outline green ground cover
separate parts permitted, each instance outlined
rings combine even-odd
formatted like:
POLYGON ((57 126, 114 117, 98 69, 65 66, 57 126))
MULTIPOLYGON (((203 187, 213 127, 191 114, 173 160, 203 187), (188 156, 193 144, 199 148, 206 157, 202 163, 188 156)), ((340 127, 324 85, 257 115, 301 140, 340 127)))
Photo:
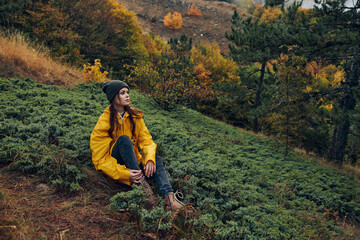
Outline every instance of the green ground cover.
MULTIPOLYGON (((200 238, 229 239, 301 239, 308 238, 327 239, 347 236, 336 224, 334 220, 337 215, 360 223, 360 184, 349 177, 319 165, 294 153, 284 157, 282 145, 268 139, 255 136, 220 122, 215 121, 191 110, 180 108, 170 112, 160 109, 154 101, 131 90, 132 104, 144 112, 144 119, 158 147, 158 154, 162 156, 174 187, 181 189, 185 196, 185 203, 192 203, 200 213, 199 218, 188 220, 188 233, 183 233, 182 237, 196 236, 200 238)), ((89 144, 89 136, 98 118, 108 104, 99 84, 82 84, 69 89, 37 84, 30 79, 14 79, 8 80, 0 78, 1 106, 0 119, 0 164, 32 174, 37 174, 56 186, 73 191, 81 190, 81 186, 87 177, 84 168, 93 169, 89 144)), ((137 197, 136 189, 114 196, 112 200, 112 208, 124 209, 122 202, 137 197)), ((159 224, 152 224, 164 213, 157 208, 153 212, 133 211, 140 215, 142 220, 152 222, 146 225, 159 229, 159 224)), ((168 224, 161 229, 172 227, 168 224)))

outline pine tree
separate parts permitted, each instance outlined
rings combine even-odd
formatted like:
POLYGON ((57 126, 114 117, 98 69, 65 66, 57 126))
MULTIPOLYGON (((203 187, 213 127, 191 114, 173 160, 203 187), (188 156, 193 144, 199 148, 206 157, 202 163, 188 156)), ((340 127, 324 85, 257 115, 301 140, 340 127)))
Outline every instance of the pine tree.
POLYGON ((322 58, 333 64, 342 64, 345 70, 346 75, 346 79, 340 88, 341 96, 337 103, 338 108, 337 115, 333 117, 334 123, 334 128, 331 145, 329 151, 328 159, 339 164, 343 162, 349 134, 351 129, 350 117, 353 113, 357 102, 354 92, 359 88, 360 68, 360 2, 359 0, 355 1, 353 6, 347 6, 345 0, 329 1, 331 0, 317 0, 316 3, 321 4, 320 7, 315 7, 313 16, 316 20, 317 24, 313 26, 311 32, 315 35, 321 36, 321 41, 317 42, 318 46, 315 50, 317 56, 322 58))
MULTIPOLYGON (((243 20, 235 9, 234 15, 232 17, 232 32, 229 34, 226 33, 226 38, 232 42, 229 46, 231 55, 235 61, 246 63, 253 63, 257 62, 261 63, 260 76, 257 83, 257 87, 253 107, 255 111, 261 104, 261 96, 265 72, 267 63, 271 60, 276 59, 287 49, 285 46, 291 44, 292 37, 289 33, 288 26, 280 21, 262 22, 258 19, 254 19, 251 17, 243 20)), ((258 120, 259 114, 256 114, 253 121, 253 131, 257 133, 259 129, 258 120)))

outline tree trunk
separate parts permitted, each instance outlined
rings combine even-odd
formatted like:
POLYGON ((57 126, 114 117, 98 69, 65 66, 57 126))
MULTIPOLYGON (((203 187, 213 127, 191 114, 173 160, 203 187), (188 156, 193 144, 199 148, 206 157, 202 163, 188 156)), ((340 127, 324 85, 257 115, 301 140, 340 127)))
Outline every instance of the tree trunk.
POLYGON ((357 153, 354 148, 353 146, 352 150, 349 155, 350 163, 351 165, 356 166, 357 160, 357 153))
MULTIPOLYGON (((267 61, 265 58, 262 63, 260 76, 259 79, 256 92, 254 106, 253 104, 253 109, 257 110, 256 109, 259 105, 260 107, 261 101, 261 93, 264 77, 265 73, 265 69, 267 61)), ((256 112, 253 122, 253 132, 257 133, 259 131, 258 120, 258 116, 256 112)))
POLYGON ((329 154, 329 159, 330 161, 334 161, 339 164, 341 164, 343 160, 344 155, 347 142, 347 138, 349 131, 350 123, 348 118, 347 116, 345 120, 344 118, 342 122, 341 120, 335 127, 332 139, 332 141, 329 154))
POLYGON ((359 46, 356 46, 354 53, 351 59, 350 66, 346 67, 346 80, 344 84, 343 89, 344 89, 342 98, 340 100, 339 104, 341 108, 341 115, 334 128, 334 131, 328 157, 329 161, 334 161, 338 164, 342 164, 345 153, 345 149, 347 144, 347 139, 349 132, 350 127, 349 112, 354 109, 356 104, 356 100, 353 93, 353 89, 359 84, 360 70, 360 61, 359 46))

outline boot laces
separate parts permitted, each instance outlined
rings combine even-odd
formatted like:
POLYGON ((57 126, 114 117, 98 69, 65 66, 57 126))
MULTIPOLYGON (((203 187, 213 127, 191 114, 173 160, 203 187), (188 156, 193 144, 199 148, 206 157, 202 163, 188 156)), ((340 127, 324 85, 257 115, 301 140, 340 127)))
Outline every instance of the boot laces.
POLYGON ((183 205, 183 203, 181 202, 184 197, 183 198, 183 193, 179 190, 177 190, 173 195, 173 199, 177 201, 178 202, 183 205))

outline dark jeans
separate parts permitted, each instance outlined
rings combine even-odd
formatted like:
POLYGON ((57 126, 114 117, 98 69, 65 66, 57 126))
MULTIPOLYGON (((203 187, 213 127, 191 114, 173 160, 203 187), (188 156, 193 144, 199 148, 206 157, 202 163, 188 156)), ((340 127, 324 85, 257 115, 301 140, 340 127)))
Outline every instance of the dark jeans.
MULTIPOLYGON (((117 141, 112 151, 112 157, 116 158, 118 163, 121 165, 125 165, 128 168, 134 170, 141 170, 141 168, 138 164, 135 154, 134 150, 133 143, 130 138, 126 135, 121 135, 117 141)), ((173 189, 171 185, 163 163, 161 157, 156 156, 156 171, 154 175, 155 180, 159 187, 162 196, 170 192, 173 192, 173 189)))

